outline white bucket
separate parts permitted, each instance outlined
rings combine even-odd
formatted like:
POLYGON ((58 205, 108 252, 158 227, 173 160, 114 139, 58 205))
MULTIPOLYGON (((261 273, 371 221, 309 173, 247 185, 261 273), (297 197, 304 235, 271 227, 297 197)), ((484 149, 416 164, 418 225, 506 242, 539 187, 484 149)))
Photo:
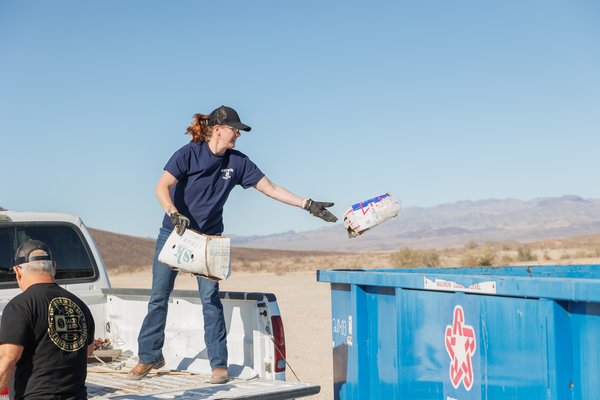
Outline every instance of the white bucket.
POLYGON ((205 277, 212 280, 223 280, 228 278, 231 273, 230 254, 230 239, 226 237, 205 235, 194 231, 187 228, 181 237, 174 229, 159 254, 158 260, 176 269, 205 277))

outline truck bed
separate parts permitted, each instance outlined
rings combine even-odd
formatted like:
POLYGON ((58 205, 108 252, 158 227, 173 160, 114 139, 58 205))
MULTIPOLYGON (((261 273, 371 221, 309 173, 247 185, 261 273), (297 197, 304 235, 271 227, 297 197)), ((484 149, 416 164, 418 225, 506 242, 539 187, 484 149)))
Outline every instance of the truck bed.
POLYGON ((92 310, 98 331, 104 327, 101 337, 107 338, 123 353, 115 361, 88 363, 87 389, 89 399, 179 399, 293 399, 317 394, 321 390, 318 385, 274 379, 261 370, 267 353, 259 350, 272 343, 262 324, 277 307, 273 295, 259 293, 221 292, 228 327, 229 373, 232 380, 225 384, 214 385, 209 383, 210 371, 204 348, 201 306, 196 291, 174 291, 170 299, 164 351, 166 366, 157 371, 153 371, 144 379, 137 381, 127 379, 127 372, 137 364, 137 334, 146 310, 149 293, 148 289, 104 289, 102 294, 84 294, 80 295, 92 310))
POLYGON ((87 381, 88 399, 92 400, 109 399, 176 399, 180 400, 191 399, 287 399, 308 396, 318 393, 320 389, 319 386, 298 382, 289 382, 273 380, 253 379, 248 380, 234 379, 226 384, 216 385, 208 383, 209 375, 174 372, 166 370, 160 370, 139 381, 127 380, 127 372, 132 364, 117 371, 104 370, 97 367, 90 368, 87 381))

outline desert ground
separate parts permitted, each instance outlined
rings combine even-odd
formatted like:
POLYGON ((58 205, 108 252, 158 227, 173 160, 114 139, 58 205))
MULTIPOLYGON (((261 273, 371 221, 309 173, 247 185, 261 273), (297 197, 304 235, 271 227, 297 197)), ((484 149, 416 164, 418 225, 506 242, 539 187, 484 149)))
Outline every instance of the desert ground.
MULTIPOLYGON (((220 290, 270 292, 275 294, 284 320, 284 329, 286 337, 286 347, 288 362, 302 381, 320 385, 321 393, 309 398, 314 399, 333 399, 330 305, 329 283, 317 283, 315 271, 290 272, 283 274, 264 272, 234 272, 228 280, 221 283, 220 290)), ((112 287, 132 287, 149 288, 151 284, 151 274, 149 270, 130 273, 111 274, 112 287)), ((176 283, 176 289, 196 289, 196 280, 187 274, 179 274, 176 283)), ((288 368, 287 377, 288 381, 296 379, 288 368)))

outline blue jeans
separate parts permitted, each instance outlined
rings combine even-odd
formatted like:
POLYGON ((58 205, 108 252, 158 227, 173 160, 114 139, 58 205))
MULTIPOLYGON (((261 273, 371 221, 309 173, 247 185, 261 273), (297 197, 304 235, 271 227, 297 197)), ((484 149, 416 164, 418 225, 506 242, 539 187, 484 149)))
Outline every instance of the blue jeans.
MULTIPOLYGON (((153 265, 152 290, 148 306, 148 312, 143 322, 138 338, 138 346, 139 362, 147 364, 153 364, 163 360, 162 348, 165 336, 164 332, 167 316, 169 297, 173 289, 177 271, 158 261, 158 256, 171 231, 161 227, 157 240, 153 265)), ((204 326, 204 337, 211 368, 227 368, 227 357, 226 328, 222 304, 219 295, 219 283, 197 276, 199 294, 203 308, 204 326)))

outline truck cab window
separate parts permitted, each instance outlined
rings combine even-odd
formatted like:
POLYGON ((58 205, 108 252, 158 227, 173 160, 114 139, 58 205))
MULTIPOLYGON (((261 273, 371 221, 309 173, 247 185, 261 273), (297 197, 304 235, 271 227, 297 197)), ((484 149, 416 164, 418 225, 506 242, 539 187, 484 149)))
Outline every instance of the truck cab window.
POLYGON ((12 253, 10 233, 10 229, 3 226, 0 230, 0 282, 6 281, 5 276, 10 276, 11 273, 13 276, 12 280, 14 280, 14 273, 12 269, 12 253))
POLYGON ((55 277, 57 281, 83 281, 96 276, 96 270, 89 251, 75 229, 67 225, 23 224, 16 224, 10 227, 0 229, 0 282, 15 282, 15 277, 12 268, 12 261, 14 253, 20 244, 31 239, 43 241, 50 247, 56 264, 56 273, 55 277))

